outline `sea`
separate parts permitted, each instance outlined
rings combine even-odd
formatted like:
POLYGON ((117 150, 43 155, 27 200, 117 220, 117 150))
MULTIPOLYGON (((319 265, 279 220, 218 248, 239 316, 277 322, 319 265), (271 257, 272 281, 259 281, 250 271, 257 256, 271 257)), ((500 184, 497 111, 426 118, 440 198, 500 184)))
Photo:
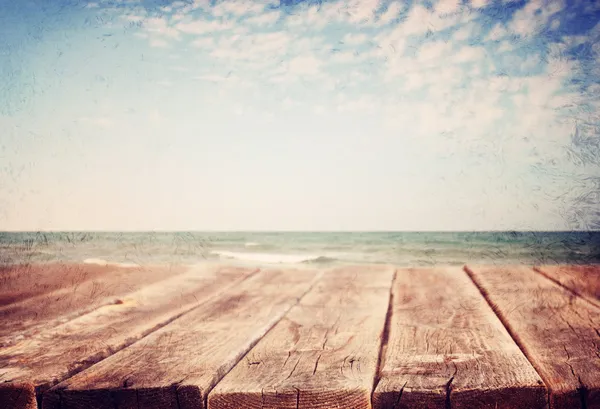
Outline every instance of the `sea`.
POLYGON ((319 266, 324 267, 353 264, 391 264, 401 267, 443 265, 486 264, 600 264, 600 231, 572 232, 0 232, 0 265, 64 262, 141 266, 151 264, 196 264, 206 262, 222 262, 234 264, 319 266))

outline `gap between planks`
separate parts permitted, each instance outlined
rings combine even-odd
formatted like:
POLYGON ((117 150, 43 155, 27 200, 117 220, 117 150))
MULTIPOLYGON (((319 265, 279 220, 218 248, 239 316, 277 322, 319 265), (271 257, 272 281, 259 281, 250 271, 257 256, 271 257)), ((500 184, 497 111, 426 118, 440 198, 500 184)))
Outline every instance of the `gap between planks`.
POLYGON ((434 408, 453 408, 492 407, 494 403, 504 408, 531 407, 546 407, 545 388, 544 384, 480 292, 462 268, 448 267, 409 269, 415 276, 411 278, 409 273, 396 276, 388 346, 383 356, 391 361, 382 363, 379 375, 381 379, 374 392, 372 403, 374 407, 383 409, 421 407, 434 408), (470 355, 475 352, 482 354, 481 359, 474 366, 469 364, 470 355), (456 311, 463 308, 471 312, 462 317, 456 311), (407 330, 410 326, 415 330, 412 334, 407 330), (415 355, 414 359, 407 355, 415 355))
MULTIPOLYGON (((397 279, 398 269, 394 269, 393 276, 389 292, 388 307, 386 314, 384 326, 381 337, 381 341, 378 359, 376 366, 376 369, 374 381, 371 393, 371 407, 373 400, 373 396, 378 385, 381 379, 381 371, 385 361, 385 356, 389 340, 391 321, 393 313, 394 293, 394 287, 397 279)), ((401 391, 400 396, 401 398, 401 391)))
MULTIPOLYGON (((374 392, 381 376, 380 371, 381 367, 384 363, 385 355, 393 311, 392 307, 394 302, 393 293, 394 283, 397 277, 397 270, 394 270, 392 282, 390 289, 387 312, 385 318, 385 323, 382 332, 381 342, 377 364, 377 368, 372 393, 374 392)), ((468 266, 464 266, 463 270, 469 277, 508 332, 514 341, 537 371, 541 376, 540 371, 536 366, 535 362, 531 359, 519 338, 511 329, 502 313, 491 303, 488 292, 479 284, 468 266)), ((188 313, 202 305, 202 303, 184 312, 164 323, 161 327, 188 313)), ((538 271, 534 270, 536 274, 540 274, 559 286, 564 288, 577 295, 575 292, 538 271)), ((298 299, 296 305, 309 292, 318 280, 317 278, 312 284, 310 288, 298 299)), ((261 270, 255 270, 252 274, 248 276, 238 284, 240 284, 261 270)), ((240 358, 238 362, 242 360, 252 349, 253 345, 240 358)), ((276 325, 276 323, 270 328, 269 328, 263 337, 267 335, 276 325)), ((149 331, 144 337, 160 328, 160 326, 149 331)), ((209 300, 219 296, 221 293, 212 295, 209 300)), ((448 387, 451 388, 452 378, 448 383, 448 387)), ((255 344, 259 342, 261 338, 256 340, 255 344)))
MULTIPOLYGON (((260 341, 271 333, 280 321, 284 319, 289 312, 300 303, 305 296, 310 293, 317 284, 322 278, 325 272, 323 271, 319 271, 308 287, 305 292, 298 297, 295 303, 270 326, 261 337, 259 337, 252 342, 249 347, 229 369, 225 371, 221 377, 212 388, 213 389, 241 362, 251 353, 254 348, 260 341)), ((211 391, 206 392, 203 398, 203 409, 209 408, 208 403, 208 398, 211 391)), ((181 406, 178 401, 178 407, 181 408, 181 406)), ((298 407, 298 400, 297 405, 298 407)))
POLYGON ((476 277, 471 269, 468 265, 464 265, 463 269, 473 283, 477 288, 487 303, 493 311, 507 331, 513 340, 533 367, 544 383, 547 391, 547 396, 548 408, 550 408, 550 404, 551 392, 549 386, 546 381, 540 368, 525 347, 522 341, 514 331, 513 331, 506 318, 494 303, 492 303, 489 294, 476 277))
POLYGON ((389 305, 389 292, 396 268, 389 266, 363 268, 357 267, 340 270, 330 270, 314 290, 301 300, 271 332, 261 340, 248 356, 248 362, 242 362, 209 393, 208 407, 213 409, 262 408, 341 408, 371 408, 371 393, 376 377, 377 365, 380 355, 382 337, 389 305))
POLYGON ((206 396, 223 375, 242 359, 249 350, 311 289, 321 275, 312 269, 301 276, 290 275, 287 280, 283 280, 286 290, 282 292, 280 280, 286 276, 282 270, 267 270, 232 288, 221 298, 215 299, 146 338, 146 345, 139 343, 123 350, 91 368, 63 382, 44 395, 43 407, 112 407, 116 402, 125 399, 127 407, 199 407, 204 405, 206 396), (249 338, 232 330, 242 319, 246 324, 249 338), (211 342, 210 336, 229 334, 219 346, 211 342), (146 364, 139 363, 139 354, 147 352, 154 358, 146 364), (171 345, 170 349, 159 348, 163 342, 171 345), (125 368, 129 362, 135 368, 132 372, 125 368), (159 371, 162 375, 158 377, 150 375, 159 371), (230 320, 218 321, 224 315, 230 320), (196 354, 193 360, 188 359, 191 354, 196 354), (181 344, 182 349, 170 342, 181 344), (253 316, 257 321, 247 320, 253 316))
MULTIPOLYGON (((137 335, 127 339, 122 343, 114 343, 108 348, 100 349, 94 354, 89 356, 85 355, 85 364, 74 367, 70 367, 64 376, 52 377, 55 381, 62 382, 71 378, 81 372, 142 340, 151 334, 192 312, 203 305, 217 299, 229 290, 244 283, 247 280, 255 276, 261 271, 258 267, 254 269, 248 269, 244 275, 240 274, 240 278, 236 282, 225 285, 213 292, 205 298, 198 301, 195 295, 193 297, 197 301, 186 304, 182 304, 180 311, 174 310, 172 315, 166 316, 152 327, 146 328, 137 335)), ((30 383, 34 389, 35 397, 30 398, 37 400, 37 406, 41 408, 43 394, 54 385, 45 381, 41 383, 37 380, 30 382, 25 378, 20 380, 18 376, 13 382, 7 382, 0 386, 5 388, 10 388, 12 383, 18 390, 20 384, 26 385, 30 383)), ((208 266, 204 272, 209 272, 217 274, 224 266, 208 266)), ((68 321, 62 325, 69 325, 69 322, 74 322, 83 318, 79 317, 68 321)), ((174 280, 185 278, 185 274, 171 278, 174 280)), ((24 394, 31 394, 28 388, 22 388, 24 394)), ((143 291, 148 286, 130 294, 137 294, 143 291)), ((93 315, 95 311, 91 311, 83 316, 89 316, 93 315)), ((189 270, 186 274, 193 274, 193 270, 189 270)), ((0 393, 3 397, 5 394, 11 392, 0 393)), ((164 314, 169 314, 167 309, 164 314)), ((154 283, 151 285, 157 285, 160 283, 154 283)), ((101 307, 99 307, 95 310, 99 311, 101 307)), ((0 372, 0 379, 3 375, 0 372)), ((151 309, 150 313, 155 313, 151 309)), ((157 309, 156 314, 160 314, 157 309)))
MULTIPOLYGON (((600 308, 600 300, 590 296, 588 294, 581 292, 574 286, 570 286, 562 282, 558 279, 552 276, 545 271, 545 266, 533 266, 533 271, 537 273, 561 287, 583 300, 589 303, 598 308, 600 308)), ((599 267, 598 274, 600 274, 600 265, 599 267)))
POLYGON ((590 339, 594 349, 581 337, 595 338, 600 317, 597 307, 567 288, 528 267, 522 266, 464 266, 465 270, 499 318, 511 336, 543 380, 548 390, 548 400, 551 408, 600 408, 600 379, 593 374, 600 374, 597 345, 590 339), (516 304, 515 294, 507 283, 514 281, 528 298, 516 304), (555 323, 555 316, 562 319, 564 323, 555 323), (547 331, 552 331, 552 335, 548 337, 547 331), (571 351, 571 355, 567 349, 567 345, 571 351))

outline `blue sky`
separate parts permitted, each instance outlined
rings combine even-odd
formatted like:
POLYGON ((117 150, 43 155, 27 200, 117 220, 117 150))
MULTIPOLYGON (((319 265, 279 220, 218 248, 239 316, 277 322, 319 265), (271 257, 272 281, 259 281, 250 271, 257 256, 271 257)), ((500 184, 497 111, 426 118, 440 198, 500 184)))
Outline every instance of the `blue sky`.
POLYGON ((454 0, 400 2, 379 0, 313 1, 230 1, 102 0, 96 1, 0 0, 0 230, 552 230, 600 228, 598 209, 600 94, 600 3, 584 1, 558 1, 454 0))

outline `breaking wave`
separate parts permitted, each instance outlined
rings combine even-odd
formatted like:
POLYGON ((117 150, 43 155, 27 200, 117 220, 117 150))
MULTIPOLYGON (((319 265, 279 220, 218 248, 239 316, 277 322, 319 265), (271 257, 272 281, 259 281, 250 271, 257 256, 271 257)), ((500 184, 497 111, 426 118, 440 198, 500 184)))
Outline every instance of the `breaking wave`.
POLYGON ((100 265, 104 266, 109 265, 121 267, 132 268, 141 267, 137 264, 133 263, 128 263, 110 262, 102 259, 94 258, 88 258, 83 261, 84 264, 93 264, 100 265))
POLYGON ((214 251, 211 253, 217 255, 223 259, 234 259, 244 261, 259 262, 275 264, 287 264, 310 263, 322 263, 335 261, 335 259, 323 255, 289 254, 267 253, 234 252, 230 251, 214 251))

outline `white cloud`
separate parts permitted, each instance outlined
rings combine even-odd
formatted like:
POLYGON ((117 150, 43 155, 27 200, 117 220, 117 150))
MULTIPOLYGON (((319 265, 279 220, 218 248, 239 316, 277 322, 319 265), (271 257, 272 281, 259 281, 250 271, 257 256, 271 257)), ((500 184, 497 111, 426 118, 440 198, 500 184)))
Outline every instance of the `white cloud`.
POLYGON ((403 54, 406 44, 406 36, 403 27, 400 26, 388 32, 384 32, 375 37, 375 41, 378 45, 379 49, 374 52, 374 56, 393 58, 403 54))
POLYGON ((492 41, 497 41, 507 36, 507 32, 503 25, 501 23, 497 23, 488 34, 488 39, 492 41))
POLYGON ((426 74, 419 71, 412 71, 403 76, 405 82, 404 85, 404 91, 411 91, 416 90, 420 88, 426 84, 425 76, 426 74))
POLYGON ((247 23, 258 26, 267 26, 275 24, 279 19, 281 14, 277 11, 273 11, 256 16, 248 18, 244 20, 247 23))
POLYGON ((528 56, 521 62, 520 69, 523 71, 529 71, 539 66, 540 62, 541 62, 540 57, 538 54, 532 54, 528 56))
POLYGON ((379 5, 379 0, 351 0, 346 3, 346 13, 349 22, 356 24, 359 23, 373 23, 375 16, 375 12, 379 5))
POLYGON ((477 8, 483 8, 487 6, 489 4, 490 0, 471 0, 471 3, 472 7, 477 8))
POLYGON ((452 39, 454 41, 464 41, 471 37, 473 29, 472 25, 468 24, 460 28, 453 34, 452 39))
POLYGON ((171 22, 175 23, 176 22, 183 20, 185 17, 185 13, 176 13, 171 16, 171 22))
POLYGON ((410 10, 406 19, 398 28, 402 30, 405 35, 409 35, 424 34, 429 31, 433 32, 437 32, 453 26, 465 24, 470 21, 475 17, 476 13, 470 13, 466 12, 466 8, 461 8, 457 7, 454 1, 448 1, 442 0, 434 12, 419 4, 414 5, 410 10))
POLYGON ((227 30, 233 28, 233 23, 229 21, 221 21, 217 20, 209 21, 199 19, 191 21, 183 22, 179 22, 175 27, 182 32, 189 34, 196 34, 198 35, 210 33, 227 30))
POLYGON ((379 105, 378 101, 369 96, 362 96, 356 99, 350 99, 343 95, 339 95, 338 100, 337 111, 341 113, 347 112, 350 113, 367 113, 376 111, 379 105))
MULTIPOLYGON (((501 76, 481 79, 481 67, 490 62, 482 47, 465 46, 458 49, 442 41, 430 41, 422 45, 414 56, 397 56, 388 59, 386 75, 389 80, 399 80, 401 85, 395 88, 400 93, 383 109, 388 129, 401 130, 403 135, 410 135, 411 143, 434 155, 447 155, 462 152, 473 157, 474 153, 510 157, 514 166, 528 166, 539 161, 539 157, 556 155, 560 146, 566 146, 569 142, 568 128, 561 124, 558 111, 561 107, 578 103, 578 92, 564 93, 563 83, 576 71, 576 64, 563 56, 567 44, 551 44, 547 72, 542 75, 519 77, 501 76), (502 101, 504 96, 510 96, 516 109, 508 109, 502 101), (421 95, 426 92, 423 103, 410 98, 416 90, 421 95), (537 148, 540 156, 529 154, 533 145, 537 148), (467 72, 459 63, 473 63, 467 72)), ((514 62, 527 73, 538 69, 542 63, 538 54, 531 54, 526 58, 520 58, 514 62)), ((505 41, 500 44, 500 48, 510 52, 510 44, 505 41)), ((566 41, 578 42, 578 38, 566 41)))
MULTIPOLYGON (((297 14, 289 15, 286 20, 286 24, 292 29, 315 30, 315 29, 319 30, 330 24, 333 20, 329 19, 327 11, 331 9, 332 5, 324 6, 320 9, 315 6, 308 7, 308 10, 303 10, 297 14)), ((341 18, 338 14, 337 19, 341 18)))
POLYGON ((125 15, 121 17, 124 19, 130 22, 134 22, 134 23, 143 21, 145 17, 143 15, 129 14, 130 15, 125 15))
POLYGON ((315 75, 319 74, 319 69, 321 65, 321 61, 311 55, 304 55, 293 58, 288 65, 288 71, 289 73, 301 76, 308 76, 315 75))
POLYGON ((98 8, 99 6, 99 4, 94 2, 91 2, 89 3, 84 7, 90 9, 94 8, 98 8))
POLYGON ((191 42, 192 46, 200 48, 207 49, 212 48, 215 44, 214 38, 212 37, 201 37, 191 42))
POLYGON ((218 44, 211 53, 211 56, 220 59, 232 61, 244 62, 258 68, 268 65, 273 59, 278 58, 288 51, 288 46, 291 42, 291 38, 286 32, 274 32, 270 33, 262 33, 242 36, 240 35, 234 35, 227 37, 222 37, 218 44))
POLYGON ((355 34, 349 33, 344 36, 342 42, 343 40, 344 44, 351 45, 358 45, 362 44, 366 42, 368 38, 365 34, 355 34))
POLYGON ((486 58, 486 54, 484 48, 476 46, 464 46, 457 52, 453 52, 450 59, 452 63, 478 62, 482 62, 486 58))
POLYGON ((452 44, 448 42, 442 41, 433 41, 425 43, 421 46, 418 52, 417 57, 417 61, 420 65, 421 68, 432 65, 438 65, 443 63, 442 57, 447 55, 451 52, 452 44))
POLYGON ((214 16, 223 16, 229 14, 238 17, 250 14, 254 14, 259 13, 264 10, 264 5, 257 2, 252 1, 240 0, 230 1, 229 0, 217 2, 211 9, 211 11, 214 16))
POLYGON ((395 1, 389 4, 386 10, 379 18, 379 22, 382 24, 388 24, 398 17, 399 13, 400 13, 401 7, 399 3, 395 1))
POLYGON ((209 10, 211 6, 211 0, 193 0, 193 2, 192 3, 187 5, 181 9, 182 14, 183 13, 187 13, 192 10, 196 10, 198 9, 205 10, 209 10))
POLYGON ((358 54, 353 52, 343 51, 345 52, 341 52, 335 53, 332 58, 331 56, 331 61, 338 63, 346 63, 359 62, 364 60, 367 56, 364 54, 358 54))
POLYGON ((438 14, 447 14, 454 13, 458 11, 461 4, 461 0, 439 0, 435 7, 435 13, 438 14))
POLYGON ((553 1, 545 4, 542 0, 530 0, 524 7, 516 12, 515 13, 509 27, 510 31, 523 37, 527 37, 536 33, 541 29, 547 26, 548 22, 553 15, 562 9, 563 6, 562 1, 553 1))
POLYGON ((502 41, 499 46, 497 50, 497 52, 501 53, 502 52, 508 52, 513 50, 514 49, 514 45, 508 41, 502 41))
POLYGON ((180 39, 180 33, 174 28, 169 26, 165 18, 148 18, 143 21, 143 25, 147 32, 156 35, 160 35, 170 39, 180 39))

